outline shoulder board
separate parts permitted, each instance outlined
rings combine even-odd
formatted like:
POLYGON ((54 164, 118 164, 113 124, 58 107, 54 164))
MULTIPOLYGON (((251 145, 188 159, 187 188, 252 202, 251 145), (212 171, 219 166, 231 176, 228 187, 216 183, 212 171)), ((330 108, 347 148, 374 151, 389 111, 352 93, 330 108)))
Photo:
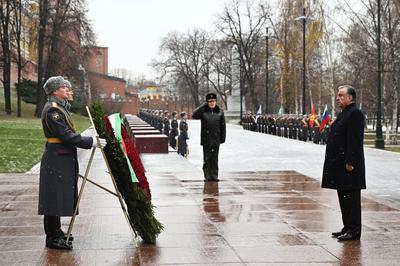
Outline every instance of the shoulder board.
MULTIPOLYGON (((51 104, 51 108, 54 108, 60 111, 64 116, 67 124, 70 129, 75 133, 76 131, 74 124, 70 116, 70 115, 67 114, 64 109, 60 107, 56 102, 52 102, 51 104)), ((47 124, 47 119, 46 122, 47 124)))

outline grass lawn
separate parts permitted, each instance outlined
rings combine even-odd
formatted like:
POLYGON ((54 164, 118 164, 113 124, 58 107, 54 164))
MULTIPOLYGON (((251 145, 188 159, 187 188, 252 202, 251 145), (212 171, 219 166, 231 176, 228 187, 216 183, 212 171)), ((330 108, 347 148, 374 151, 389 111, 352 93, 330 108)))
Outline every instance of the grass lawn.
POLYGON ((400 152, 400 145, 397 147, 385 147, 385 151, 386 150, 394 152, 400 152))
MULTIPOLYGON (((29 104, 22 102, 22 118, 16 118, 16 100, 15 93, 12 93, 12 105, 13 115, 6 115, 4 111, 4 91, 0 87, 0 168, 0 173, 16 173, 28 171, 33 165, 40 161, 44 148, 45 140, 40 119, 33 116, 35 108, 35 105, 29 104)), ((79 133, 90 126, 89 118, 75 114, 73 116, 74 121, 79 133)))

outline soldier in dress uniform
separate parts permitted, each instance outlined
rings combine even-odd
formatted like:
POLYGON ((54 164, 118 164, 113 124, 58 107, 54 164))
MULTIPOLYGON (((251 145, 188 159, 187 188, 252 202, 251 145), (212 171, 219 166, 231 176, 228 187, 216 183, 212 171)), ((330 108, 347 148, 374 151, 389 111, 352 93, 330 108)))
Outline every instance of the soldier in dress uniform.
POLYGON ((180 132, 178 139, 178 154, 183 155, 181 156, 187 157, 188 152, 187 145, 187 139, 189 139, 188 135, 188 131, 187 116, 186 112, 180 112, 181 120, 179 124, 179 128, 180 132))
POLYGON ((170 146, 175 149, 176 149, 176 137, 179 135, 178 130, 178 123, 176 117, 177 112, 175 111, 172 112, 171 128, 170 135, 169 134, 170 146))
POLYGON ((321 134, 319 129, 320 127, 320 117, 316 117, 314 121, 313 130, 313 141, 315 144, 319 144, 321 140, 321 134))
POLYGON ((253 131, 257 131, 257 124, 256 117, 254 113, 251 113, 250 118, 251 119, 250 122, 251 120, 250 125, 250 130, 253 131))
POLYGON ((262 116, 260 115, 257 117, 256 115, 256 125, 257 123, 256 131, 258 132, 262 132, 262 123, 261 119, 262 121, 262 116))
POLYGON ((226 128, 224 112, 217 104, 217 95, 214 93, 210 93, 206 95, 206 102, 193 111, 192 118, 201 120, 201 144, 203 147, 203 169, 205 181, 219 181, 218 176, 218 165, 219 145, 225 142, 226 134, 226 128))
POLYGON ((308 124, 307 115, 304 115, 301 121, 301 140, 306 141, 307 141, 308 133, 308 124))
POLYGON ((268 119, 269 134, 276 135, 276 120, 274 116, 269 116, 268 119))
POLYGON ((169 112, 167 111, 164 112, 163 125, 164 123, 163 130, 163 134, 166 134, 164 135, 169 136, 170 130, 170 129, 169 112))
POLYGON ((61 249, 68 250, 72 249, 72 242, 73 238, 70 237, 71 242, 67 243, 65 235, 61 228, 60 216, 72 216, 75 209, 77 198, 78 163, 77 160, 77 147, 87 149, 97 145, 101 147, 105 146, 105 139, 98 144, 94 137, 85 137, 77 134, 71 117, 70 106, 68 99, 72 100, 72 94, 69 89, 70 83, 60 76, 56 76, 48 79, 44 85, 45 94, 48 95, 48 100, 43 109, 41 118, 44 134, 47 139, 45 150, 41 161, 39 191, 39 198, 38 211, 39 215, 44 215, 44 228, 46 235, 46 247, 54 249, 61 249))

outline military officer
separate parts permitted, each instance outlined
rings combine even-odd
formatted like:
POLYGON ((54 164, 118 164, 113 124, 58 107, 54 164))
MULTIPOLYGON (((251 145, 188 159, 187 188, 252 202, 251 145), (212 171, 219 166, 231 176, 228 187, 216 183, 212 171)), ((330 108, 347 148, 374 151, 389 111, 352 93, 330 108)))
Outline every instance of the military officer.
POLYGON ((226 133, 226 128, 224 112, 217 104, 217 97, 215 93, 210 93, 206 95, 206 102, 197 108, 192 115, 192 119, 201 119, 201 144, 203 147, 203 169, 205 181, 219 181, 218 176, 218 157, 220 144, 225 143, 226 133))
POLYGON ((48 79, 44 85, 45 92, 48 97, 48 100, 43 109, 41 118, 44 134, 47 139, 45 150, 41 161, 39 191, 39 196, 38 213, 44 216, 44 228, 46 235, 46 247, 54 249, 61 249, 68 250, 72 249, 72 242, 67 243, 65 235, 61 228, 60 216, 72 216, 76 205, 77 195, 78 164, 77 159, 77 147, 87 149, 97 145, 101 147, 105 146, 105 140, 101 140, 101 143, 96 142, 94 137, 85 137, 76 133, 70 112, 68 100, 72 100, 72 95, 69 88, 71 84, 60 76, 56 76, 48 79))

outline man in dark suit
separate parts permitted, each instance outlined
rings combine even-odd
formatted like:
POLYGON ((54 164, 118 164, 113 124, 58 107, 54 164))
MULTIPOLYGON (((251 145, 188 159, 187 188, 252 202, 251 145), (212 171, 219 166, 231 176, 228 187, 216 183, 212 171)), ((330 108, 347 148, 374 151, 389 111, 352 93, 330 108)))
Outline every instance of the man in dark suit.
POLYGON ((226 131, 226 127, 224 114, 223 110, 218 107, 217 102, 217 96, 213 93, 206 94, 206 102, 193 111, 192 118, 201 120, 201 144, 203 147, 203 169, 205 181, 219 181, 218 176, 218 157, 220 144, 225 143, 226 131))
POLYGON ((322 187, 325 188, 336 189, 338 196, 342 215, 342 219, 344 227, 338 232, 331 233, 333 237, 337 237, 339 241, 354 240, 360 239, 361 235, 361 189, 366 189, 365 172, 365 166, 363 145, 365 118, 363 113, 360 109, 356 107, 356 93, 354 87, 347 85, 338 87, 337 101, 339 106, 342 110, 337 117, 331 126, 327 140, 326 153, 323 172, 322 187))

